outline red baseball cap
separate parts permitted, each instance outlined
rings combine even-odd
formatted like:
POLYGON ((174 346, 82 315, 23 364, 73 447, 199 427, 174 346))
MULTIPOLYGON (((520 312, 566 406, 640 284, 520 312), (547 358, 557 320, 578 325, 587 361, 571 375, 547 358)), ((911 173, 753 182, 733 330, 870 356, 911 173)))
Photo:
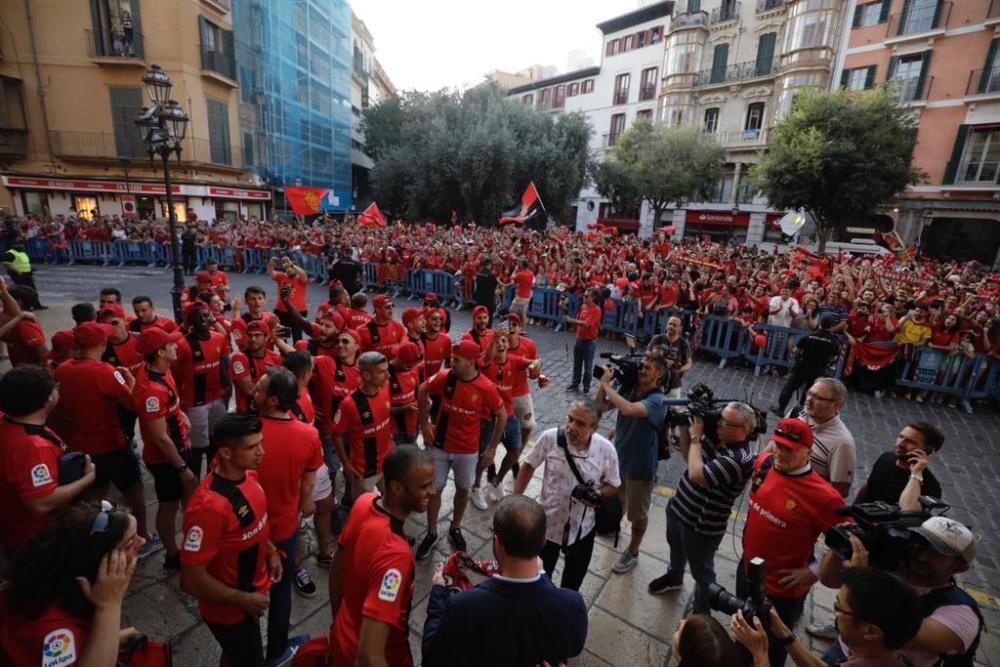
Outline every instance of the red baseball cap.
POLYGON ((776 426, 771 438, 774 442, 779 443, 793 449, 811 448, 813 441, 813 434, 811 429, 807 423, 797 418, 788 417, 780 420, 776 426))
MULTIPOLYGON (((169 343, 175 343, 183 338, 183 334, 178 331, 169 333, 160 328, 155 326, 151 326, 142 331, 137 342, 136 350, 142 354, 150 354, 159 350, 169 343)), ((249 331, 250 325, 247 326, 249 331)))
POLYGON ((113 326, 105 324, 101 324, 91 321, 80 323, 73 331, 73 337, 74 343, 78 348, 87 349, 105 344, 108 338, 115 330, 113 326))
POLYGON ((424 295, 424 301, 426 302, 430 302, 428 301, 434 302, 438 301, 438 296, 435 294, 437 293, 429 292, 424 295))
POLYGON ((56 333, 52 336, 51 343, 51 349, 46 357, 50 360, 62 362, 69 358, 72 349, 75 343, 75 335, 74 330, 64 330, 56 333))
POLYGON ((195 276, 195 280, 197 283, 208 282, 212 282, 212 275, 206 271, 200 271, 195 276))
POLYGON ((413 308, 408 308, 403 311, 402 318, 403 325, 406 325, 415 320, 425 316, 425 312, 423 309, 413 308))
POLYGON ((514 322, 518 324, 522 323, 519 315, 515 313, 509 313, 506 318, 510 322, 514 322))
POLYGON ((399 360, 406 366, 413 366, 420 362, 422 356, 419 347, 411 342, 404 342, 397 347, 395 358, 399 360))
POLYGON ((360 343, 360 336, 359 332, 355 329, 351 328, 346 328, 338 332, 342 335, 347 335, 351 337, 356 343, 360 343))
POLYGON ((247 322, 246 326, 246 330, 248 333, 253 332, 260 332, 266 334, 270 334, 270 330, 263 322, 258 320, 247 322))
POLYGON ((121 318, 125 318, 126 316, 124 309, 120 304, 114 303, 116 304, 109 304, 100 309, 98 313, 98 319, 100 320, 109 316, 121 318))
POLYGON ((474 319, 480 313, 484 314, 489 315, 489 310, 486 306, 482 305, 478 305, 473 308, 471 315, 474 319))
POLYGON ((453 354, 465 359, 472 361, 478 361, 480 358, 481 352, 479 344, 472 340, 463 340, 453 346, 452 350, 453 354))
POLYGON ((345 325, 345 321, 343 317, 334 307, 330 307, 322 312, 317 319, 320 320, 327 319, 331 321, 338 330, 342 329, 345 325))
POLYGON ((373 298, 373 305, 375 309, 380 308, 386 305, 394 305, 394 303, 390 297, 381 293, 373 298))

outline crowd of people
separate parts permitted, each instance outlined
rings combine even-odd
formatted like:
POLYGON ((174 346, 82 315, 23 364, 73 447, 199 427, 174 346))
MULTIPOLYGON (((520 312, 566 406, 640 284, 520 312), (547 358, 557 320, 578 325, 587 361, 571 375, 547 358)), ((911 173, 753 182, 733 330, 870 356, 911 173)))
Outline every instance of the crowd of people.
MULTIPOLYGON (((694 360, 683 311, 809 328, 822 340, 843 332, 852 341, 951 346, 934 338, 937 325, 960 319, 959 339, 971 333, 973 351, 997 356, 995 274, 974 265, 920 261, 896 267, 872 258, 822 258, 802 251, 775 256, 741 247, 593 234, 392 225, 378 231, 351 225, 194 223, 185 230, 214 243, 273 242, 292 251, 311 241, 330 257, 329 299, 310 310, 307 272, 284 253, 271 259, 261 283, 234 297, 228 276, 212 262, 192 277, 181 324, 158 313, 152 299, 110 288, 71 309, 75 327, 46 336, 31 311, 32 288, 0 285, 0 337, 7 343, 12 369, 0 377, 0 510, 10 521, 0 538, 11 584, 1 595, 0 650, 14 665, 48 659, 56 642, 74 657, 58 664, 111 665, 118 650, 122 600, 137 561, 163 550, 163 568, 180 574, 180 589, 194 597, 227 665, 412 664, 408 626, 417 560, 452 553, 433 575, 422 644, 423 664, 528 665, 564 662, 584 650, 588 613, 578 590, 586 577, 599 526, 630 526, 612 576, 630 576, 639 562, 659 461, 673 451, 686 469, 666 509, 667 572, 647 584, 651 596, 680 591, 687 568, 696 582, 692 613, 677 630, 674 649, 680 664, 746 665, 819 664, 792 632, 814 584, 838 588, 837 628, 812 627, 809 632, 835 639, 824 664, 932 665, 942 658, 972 661, 983 624, 977 605, 954 581, 975 559, 975 539, 968 526, 934 515, 905 531, 909 550, 891 563, 853 534, 846 549, 814 554, 817 538, 840 524, 846 497, 921 511, 920 497, 945 495, 929 466, 940 454, 945 436, 930 422, 909 422, 860 484, 855 484, 857 446, 840 414, 849 388, 822 373, 823 342, 801 343, 800 362, 785 384, 804 388, 801 411, 780 403, 778 426, 768 432, 755 408, 738 401, 680 419, 672 405, 694 360), (537 347, 526 334, 531 290, 548 284, 583 296, 583 306, 561 321, 575 336, 571 403, 562 426, 537 434, 532 388, 548 383, 537 347), (450 313, 435 293, 396 316, 393 295, 360 292, 360 262, 379 262, 391 277, 412 266, 463 274, 473 303, 471 329, 451 332, 450 313), (629 387, 610 366, 590 373, 603 310, 609 299, 635 299, 642 313, 676 308, 663 333, 651 339, 629 387), (758 583, 770 603, 753 614, 733 613, 728 630, 708 613, 720 607, 715 578, 715 553, 748 486, 748 507, 736 594, 753 601, 758 583), (318 595, 297 547, 304 519, 316 528, 319 566, 329 568, 330 633, 322 637, 289 636, 293 594, 318 595), (492 564, 470 561, 462 525, 469 504, 492 513, 492 564), (136 437, 158 501, 152 525, 144 506, 136 437), (886 603, 887 594, 920 599, 908 617, 886 603), (438 522, 448 481, 455 486, 449 523, 438 522), (407 535, 405 520, 426 512, 424 534, 407 535), (538 502, 523 496, 536 471, 543 468, 538 502), (598 434, 602 414, 617 412, 614 434, 598 434), (500 307, 497 287, 516 286, 510 309, 500 307), (103 501, 110 482, 121 492, 125 508, 103 501), (858 307, 893 309, 863 322, 858 307), (488 640, 499 626, 509 628, 502 643, 488 640), (487 580, 473 587, 465 574, 483 572, 487 580), (561 555, 564 562, 559 588, 552 580, 561 555), (437 547, 444 528, 450 548, 437 547), (258 619, 267 611, 264 637, 258 619)), ((53 221, 60 233, 129 228, 131 221, 53 221)))

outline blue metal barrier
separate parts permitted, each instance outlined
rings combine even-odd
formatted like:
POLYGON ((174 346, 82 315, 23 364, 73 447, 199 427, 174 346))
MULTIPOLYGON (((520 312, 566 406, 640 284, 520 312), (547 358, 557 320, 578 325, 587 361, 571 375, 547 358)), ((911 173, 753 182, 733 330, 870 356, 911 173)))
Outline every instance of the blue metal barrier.
POLYGON ((33 238, 25 241, 23 245, 24 251, 29 257, 30 261, 37 262, 48 261, 52 259, 53 255, 53 251, 50 245, 46 239, 38 238, 33 238))
POLYGON ((742 356, 746 353, 749 347, 749 337, 744 327, 737 321, 721 316, 710 315, 704 318, 702 328, 702 335, 700 349, 713 354, 720 358, 719 368, 724 368, 729 359, 742 356))
POLYGON ((372 288, 378 285, 378 266, 376 263, 366 262, 362 264, 363 268, 362 283, 363 288, 368 289, 372 288))
POLYGON ((107 242, 77 241, 69 241, 69 251, 70 265, 80 262, 100 262, 104 266, 109 265, 113 258, 111 244, 107 242))
POLYGON ((205 268, 205 264, 212 256, 212 247, 203 245, 196 246, 195 260, 196 270, 201 270, 205 268))
POLYGON ((990 359, 983 354, 978 355, 979 364, 973 367, 971 379, 962 397, 962 402, 971 409, 971 400, 990 398, 1000 401, 1000 361, 990 359))
POLYGON ((962 354, 949 354, 945 351, 926 347, 917 347, 910 350, 904 356, 896 386, 952 395, 958 397, 961 403, 960 408, 963 412, 972 413, 969 397, 980 376, 981 369, 985 369, 987 361, 983 354, 970 358, 962 354))
POLYGON ((165 267, 171 267, 173 264, 173 257, 171 247, 169 243, 150 243, 152 256, 150 266, 161 265, 165 267))
POLYGON ((241 251, 237 248, 232 246, 212 246, 210 257, 215 260, 222 269, 236 270, 239 266, 238 255, 241 251))
POLYGON ((136 263, 149 265, 153 260, 153 253, 151 247, 153 244, 145 242, 123 241, 112 242, 112 256, 115 263, 119 266, 123 266, 129 263, 136 263))
POLYGON ((269 249, 263 248, 243 248, 244 268, 244 273, 265 273, 270 254, 269 249))
POLYGON ((326 263, 323 257, 310 253, 302 253, 301 261, 300 265, 315 282, 322 283, 326 282, 327 273, 326 268, 326 263))

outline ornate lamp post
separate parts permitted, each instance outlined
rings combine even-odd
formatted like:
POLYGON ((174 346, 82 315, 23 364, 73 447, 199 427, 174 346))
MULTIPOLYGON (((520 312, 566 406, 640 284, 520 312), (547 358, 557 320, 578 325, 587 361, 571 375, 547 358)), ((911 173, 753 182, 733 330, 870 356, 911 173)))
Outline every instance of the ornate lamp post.
POLYGON ((183 319, 181 297, 184 287, 183 269, 176 227, 176 219, 169 168, 169 157, 175 152, 179 161, 189 118, 175 100, 170 99, 171 80, 159 65, 153 64, 142 78, 152 105, 142 108, 135 121, 152 163, 154 156, 158 155, 162 161, 166 196, 168 208, 168 219, 173 265, 173 285, 171 292, 175 320, 180 324, 183 319))

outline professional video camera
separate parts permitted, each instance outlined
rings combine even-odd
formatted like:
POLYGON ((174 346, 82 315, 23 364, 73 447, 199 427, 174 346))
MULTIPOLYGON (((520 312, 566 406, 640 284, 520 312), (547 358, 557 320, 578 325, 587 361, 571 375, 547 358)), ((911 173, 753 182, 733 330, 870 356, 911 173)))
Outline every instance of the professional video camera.
MULTIPOLYGON (((691 422, 691 417, 698 417, 704 422, 704 433, 714 440, 718 424, 722 411, 726 404, 736 399, 715 399, 713 390, 703 383, 698 383, 689 390, 686 397, 687 405, 682 409, 671 413, 671 424, 689 426, 691 422)), ((767 434, 767 417, 765 412, 745 401, 740 401, 748 404, 755 413, 757 427, 755 433, 750 436, 767 434)))
POLYGON ((731 594, 718 584, 712 583, 708 585, 709 605, 712 609, 730 615, 742 611, 744 616, 752 623, 752 617, 758 618, 765 629, 769 629, 770 610, 772 606, 765 596, 764 586, 765 562, 763 558, 756 557, 750 560, 747 574, 750 590, 749 598, 743 599, 731 594))
MULTIPOLYGON (((641 366, 644 353, 636 351, 637 346, 636 337, 626 334, 625 341, 629 349, 628 354, 600 353, 599 358, 607 360, 607 365, 611 366, 614 382, 618 391, 623 394, 629 393, 638 383, 638 372, 641 366)), ((603 378, 603 364, 593 366, 593 377, 599 381, 603 378)))
POLYGON ((839 509, 838 514, 855 519, 855 524, 833 527, 825 534, 825 544, 844 560, 850 559, 853 550, 848 537, 853 534, 858 537, 868 550, 870 565, 882 570, 891 571, 897 568, 901 562, 907 558, 919 536, 908 529, 919 526, 927 519, 946 512, 950 506, 931 496, 922 496, 918 499, 923 509, 916 511, 903 511, 896 505, 883 502, 861 503, 839 509))

